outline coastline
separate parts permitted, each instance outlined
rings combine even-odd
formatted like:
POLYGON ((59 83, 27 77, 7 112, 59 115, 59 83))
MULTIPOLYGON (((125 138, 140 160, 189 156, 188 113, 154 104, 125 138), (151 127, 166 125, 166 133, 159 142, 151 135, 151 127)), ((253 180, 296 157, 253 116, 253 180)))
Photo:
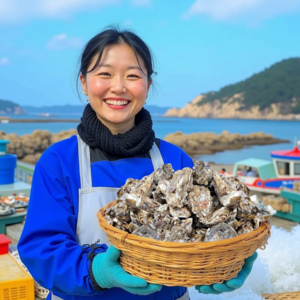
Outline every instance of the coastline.
POLYGON ((80 119, 18 119, 6 118, 0 117, 0 123, 51 123, 55 122, 60 123, 80 123, 80 119))

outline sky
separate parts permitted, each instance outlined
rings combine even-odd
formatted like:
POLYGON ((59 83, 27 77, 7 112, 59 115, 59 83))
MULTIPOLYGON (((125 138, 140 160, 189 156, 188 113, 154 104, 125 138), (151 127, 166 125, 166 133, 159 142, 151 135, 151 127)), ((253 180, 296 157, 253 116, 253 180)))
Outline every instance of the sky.
POLYGON ((85 101, 83 94, 79 99, 76 90, 76 82, 79 65, 78 60, 85 44, 95 35, 110 25, 117 25, 124 29, 132 30, 146 42, 154 54, 156 75, 154 79, 154 87, 148 98, 146 103, 166 107, 183 107, 201 93, 218 90, 227 85, 241 81, 281 60, 293 57, 300 57, 300 0, 79 0, 0 0, 0 99, 12 101, 21 105, 31 105, 35 106, 72 104, 77 106, 85 101))

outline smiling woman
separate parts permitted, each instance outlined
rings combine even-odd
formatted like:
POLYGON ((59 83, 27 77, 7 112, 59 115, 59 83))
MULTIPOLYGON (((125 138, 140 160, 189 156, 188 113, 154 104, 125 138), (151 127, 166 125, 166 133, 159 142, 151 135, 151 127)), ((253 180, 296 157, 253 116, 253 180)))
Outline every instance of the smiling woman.
POLYGON ((81 72, 80 79, 82 85, 83 93, 88 96, 91 106, 96 113, 99 120, 110 129, 113 134, 124 133, 134 127, 135 116, 141 109, 145 102, 152 80, 147 78, 147 70, 143 61, 140 56, 135 54, 133 50, 128 44, 123 43, 121 44, 107 46, 104 50, 99 62, 97 65, 98 56, 96 55, 91 62, 88 70, 85 76, 81 72))
MULTIPOLYGON (((122 31, 112 28, 97 35, 88 42, 82 54, 79 76, 83 93, 87 95, 90 102, 85 109, 78 128, 78 135, 51 145, 42 155, 35 167, 32 183, 30 202, 26 221, 18 247, 21 259, 37 282, 51 291, 47 299, 84 300, 108 299, 139 300, 143 294, 143 299, 172 300, 178 299, 189 300, 187 288, 179 286, 171 287, 149 283, 144 279, 128 274, 120 265, 118 261, 121 252, 110 244, 104 231, 98 226, 97 211, 118 198, 117 193, 129 178, 142 179, 164 164, 170 163, 175 171, 188 167, 193 168, 193 161, 184 151, 168 142, 155 138, 150 113, 143 107, 152 83, 153 67, 151 54, 146 44, 134 33, 127 31, 122 31)), ((209 286, 203 289, 197 288, 202 293, 218 293, 235 289, 231 286, 217 286, 216 290, 209 286)))

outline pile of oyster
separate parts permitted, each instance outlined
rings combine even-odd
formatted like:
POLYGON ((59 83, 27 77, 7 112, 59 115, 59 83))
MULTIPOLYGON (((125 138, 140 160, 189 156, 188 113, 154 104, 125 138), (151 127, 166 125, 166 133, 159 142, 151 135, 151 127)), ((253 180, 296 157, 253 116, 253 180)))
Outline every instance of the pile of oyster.
POLYGON ((175 172, 170 164, 163 165, 148 176, 144 177, 140 180, 129 178, 118 192, 118 199, 115 204, 105 211, 104 217, 109 224, 117 228, 138 236, 150 238, 161 241, 178 242, 201 242, 216 241, 230 238, 253 231, 259 227, 260 223, 266 220, 277 212, 270 206, 263 206, 263 202, 256 195, 249 197, 249 189, 238 176, 226 177, 215 171, 205 162, 195 161, 193 169, 187 167, 175 172))

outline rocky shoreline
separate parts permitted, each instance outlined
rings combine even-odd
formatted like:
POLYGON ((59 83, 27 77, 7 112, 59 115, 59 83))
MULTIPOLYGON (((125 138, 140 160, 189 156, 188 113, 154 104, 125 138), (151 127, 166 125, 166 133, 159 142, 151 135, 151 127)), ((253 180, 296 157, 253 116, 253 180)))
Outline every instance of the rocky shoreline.
POLYGON ((70 137, 77 134, 77 129, 73 129, 66 131, 62 131, 58 133, 51 134, 49 130, 34 130, 32 134, 26 134, 19 137, 16 133, 8 134, 0 130, 0 139, 7 140, 11 142, 7 146, 7 152, 11 154, 16 154, 19 160, 27 163, 34 164, 36 163, 44 151, 51 145, 57 142, 70 137))
MULTIPOLYGON (((240 149, 245 146, 254 145, 261 145, 283 143, 289 143, 289 141, 275 138, 272 135, 263 133, 264 132, 251 133, 247 135, 242 135, 237 133, 231 134, 227 131, 224 130, 220 135, 212 132, 202 132, 190 134, 184 134, 180 132, 176 132, 168 135, 163 139, 178 146, 190 155, 211 154, 220 151, 232 149, 240 149)), ((31 134, 27 134, 20 136, 14 133, 10 134, 0 131, 0 139, 11 141, 7 146, 7 153, 16 154, 19 160, 32 164, 35 164, 38 160, 43 152, 51 145, 57 142, 77 134, 77 129, 72 129, 67 131, 62 131, 58 133, 51 134, 50 131, 44 130, 36 130, 31 134)))
POLYGON ((263 145, 283 143, 288 143, 291 141, 275 138, 270 134, 266 134, 262 132, 252 133, 245 135, 243 135, 236 133, 231 134, 225 130, 219 135, 213 132, 203 132, 188 134, 184 134, 181 132, 172 133, 167 136, 163 139, 178 146, 190 155, 213 154, 216 152, 227 150, 241 149, 246 146, 257 145, 263 145))

